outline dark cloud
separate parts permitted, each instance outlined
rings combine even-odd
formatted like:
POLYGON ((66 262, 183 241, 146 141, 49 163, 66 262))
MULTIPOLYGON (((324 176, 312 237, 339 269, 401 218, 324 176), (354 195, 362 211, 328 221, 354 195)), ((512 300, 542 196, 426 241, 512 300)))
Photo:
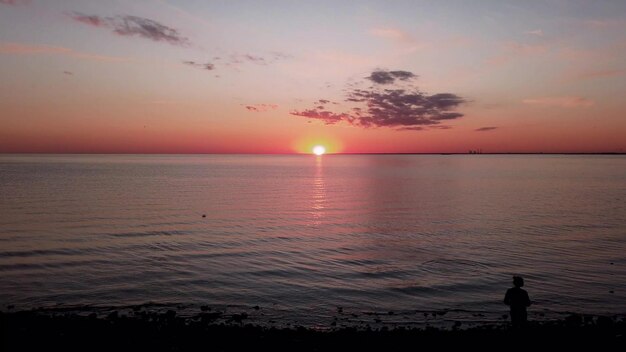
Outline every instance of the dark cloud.
POLYGON ((499 127, 480 127, 482 128, 475 129, 475 131, 482 132, 487 131, 491 131, 496 129, 499 127))
POLYGON ((399 131, 421 131, 426 129, 423 127, 418 126, 416 127, 402 127, 395 130, 399 131))
POLYGON ((109 28, 116 34, 123 36, 136 36, 159 42, 166 42, 175 45, 185 45, 189 44, 188 39, 180 35, 177 30, 150 19, 129 15, 110 17, 105 17, 94 15, 87 15, 80 13, 75 13, 70 15, 70 17, 81 23, 97 27, 109 28))
POLYGON ((368 79, 375 83, 380 84, 391 84, 398 80, 405 81, 417 77, 417 76, 412 73, 408 71, 395 71, 377 70, 369 74, 371 75, 365 78, 368 79))
POLYGON ((183 61, 183 64, 211 71, 215 69, 215 65, 211 63, 198 63, 194 61, 183 61))
POLYGON ((188 40, 180 35, 177 30, 171 28, 149 19, 133 16, 122 16, 120 21, 113 31, 119 35, 128 36, 138 36, 157 41, 165 41, 171 44, 180 45, 187 44, 188 40))
MULTIPOLYGON (((315 108, 291 112, 292 115, 321 120, 326 124, 333 124, 343 121, 356 126, 367 127, 391 127, 400 130, 420 130, 424 127, 437 128, 450 128, 440 123, 445 121, 454 120, 464 116, 462 113, 452 111, 467 102, 463 97, 450 93, 441 93, 430 95, 420 91, 414 85, 384 89, 375 86, 362 89, 352 84, 346 94, 345 102, 354 105, 348 112, 336 112, 325 109, 324 105, 330 101, 323 99, 314 102, 315 108)), ((366 79, 373 80, 378 80, 380 84, 390 84, 398 80, 404 81, 416 77, 413 73, 406 71, 388 71, 376 70, 366 79)))

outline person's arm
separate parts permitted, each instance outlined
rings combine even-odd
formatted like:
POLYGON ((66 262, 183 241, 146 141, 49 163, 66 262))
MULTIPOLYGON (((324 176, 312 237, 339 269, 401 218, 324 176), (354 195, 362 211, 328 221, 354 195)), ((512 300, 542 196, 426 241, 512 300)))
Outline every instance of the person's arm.
POLYGON ((504 303, 505 305, 509 305, 509 307, 511 302, 510 295, 510 290, 507 290, 506 295, 505 293, 504 303))
POLYGON ((525 292, 526 307, 529 307, 532 303, 532 301, 531 301, 527 292, 525 292))

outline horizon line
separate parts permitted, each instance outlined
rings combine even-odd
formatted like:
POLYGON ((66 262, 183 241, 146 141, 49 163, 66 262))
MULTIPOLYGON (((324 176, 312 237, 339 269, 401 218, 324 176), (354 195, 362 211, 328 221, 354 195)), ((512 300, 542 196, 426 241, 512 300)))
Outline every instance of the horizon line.
MULTIPOLYGON (((325 153, 326 156, 331 155, 474 155, 472 156, 481 155, 626 155, 626 151, 622 152, 482 152, 478 153, 460 152, 355 152, 325 153)), ((243 153, 239 152, 227 153, 213 153, 209 152, 205 153, 157 153, 159 152, 151 153, 115 152, 64 152, 60 153, 52 152, 0 152, 0 155, 315 155, 312 153, 243 153)))

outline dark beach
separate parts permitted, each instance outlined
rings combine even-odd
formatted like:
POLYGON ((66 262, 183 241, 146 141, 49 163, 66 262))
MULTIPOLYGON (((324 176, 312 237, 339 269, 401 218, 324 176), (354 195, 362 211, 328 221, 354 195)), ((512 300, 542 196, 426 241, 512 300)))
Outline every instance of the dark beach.
POLYGON ((524 330, 514 330, 506 323, 485 323, 466 327, 459 322, 448 328, 423 327, 419 328, 358 326, 354 327, 343 327, 307 328, 299 326, 285 327, 262 326, 247 322, 249 313, 228 314, 205 307, 197 315, 182 317, 173 309, 162 313, 150 312, 137 308, 132 313, 115 311, 105 314, 58 310, 37 310, 0 313, 2 351, 37 350, 45 349, 62 350, 150 350, 154 351, 205 350, 225 351, 240 350, 277 350, 312 351, 341 350, 398 350, 407 348, 416 349, 429 346, 450 347, 475 345, 483 348, 534 347, 552 345, 561 347, 592 346, 597 349, 625 345, 626 322, 623 316, 607 316, 571 315, 563 320, 532 322, 524 330))

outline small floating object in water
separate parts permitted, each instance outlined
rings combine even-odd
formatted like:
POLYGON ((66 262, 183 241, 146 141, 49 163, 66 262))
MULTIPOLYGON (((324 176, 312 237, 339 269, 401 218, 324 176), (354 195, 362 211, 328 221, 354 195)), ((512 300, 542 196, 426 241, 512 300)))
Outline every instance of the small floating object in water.
POLYGON ((205 218, 206 218, 206 214, 203 214, 202 217, 205 218))
POLYGON ((609 293, 613 294, 614 292, 614 290, 610 290, 609 293))

